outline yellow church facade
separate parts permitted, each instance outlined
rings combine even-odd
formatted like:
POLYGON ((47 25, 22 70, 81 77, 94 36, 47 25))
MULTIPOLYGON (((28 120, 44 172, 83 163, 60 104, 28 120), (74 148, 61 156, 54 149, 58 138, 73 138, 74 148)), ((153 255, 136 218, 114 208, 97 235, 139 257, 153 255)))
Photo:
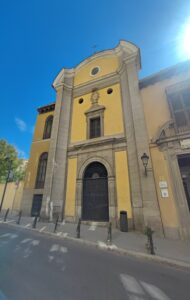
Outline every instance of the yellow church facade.
POLYGON ((55 103, 39 108, 35 131, 27 171, 23 195, 22 208, 26 215, 39 213, 46 218, 57 214, 68 222, 76 222, 80 217, 83 222, 103 224, 109 221, 118 226, 121 211, 126 211, 130 228, 143 231, 146 225, 151 226, 157 233, 166 237, 190 239, 190 63, 186 62, 141 80, 137 77, 141 66, 139 48, 129 42, 121 41, 117 47, 113 49, 96 53, 72 69, 62 69, 54 81, 53 86, 56 92, 56 99, 55 103), (147 166, 143 165, 142 159, 144 155, 148 162, 147 166))

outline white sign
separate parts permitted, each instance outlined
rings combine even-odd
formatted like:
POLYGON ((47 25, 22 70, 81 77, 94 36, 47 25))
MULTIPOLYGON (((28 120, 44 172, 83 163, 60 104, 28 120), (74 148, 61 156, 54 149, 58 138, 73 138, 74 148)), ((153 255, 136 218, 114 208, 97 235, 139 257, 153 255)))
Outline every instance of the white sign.
POLYGON ((168 189, 161 189, 161 194, 162 198, 165 198, 169 197, 168 189))
POLYGON ((167 188, 168 186, 166 181, 160 181, 159 183, 159 187, 162 188, 167 188))
POLYGON ((183 149, 190 148, 190 139, 187 139, 180 141, 181 147, 183 149))

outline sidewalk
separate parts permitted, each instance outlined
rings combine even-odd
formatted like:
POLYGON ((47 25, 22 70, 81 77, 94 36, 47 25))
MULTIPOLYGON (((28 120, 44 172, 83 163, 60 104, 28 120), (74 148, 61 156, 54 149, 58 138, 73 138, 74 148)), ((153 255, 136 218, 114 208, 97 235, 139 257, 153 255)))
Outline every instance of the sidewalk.
MULTIPOLYGON (((156 255, 166 259, 173 260, 183 263, 190 264, 190 241, 171 240, 162 238, 154 237, 155 251, 156 255)), ((119 250, 121 249, 138 254, 148 254, 146 248, 146 244, 147 240, 146 236, 141 233, 133 232, 121 232, 117 229, 113 228, 112 231, 112 245, 111 249, 119 250)), ((85 241, 93 243, 100 247, 105 248, 107 247, 107 239, 108 231, 106 227, 97 227, 95 222, 92 226, 81 224, 81 229, 80 238, 85 241)), ((76 238, 76 230, 77 224, 63 222, 58 224, 56 232, 56 235, 61 237, 76 238)), ((55 224, 53 223, 37 222, 36 230, 43 233, 53 233, 54 231, 55 224)), ((22 217, 21 221, 19 226, 27 228, 32 228, 33 218, 29 217, 22 217)), ((10 213, 7 218, 6 222, 10 224, 15 224, 18 219, 17 213, 10 213)), ((3 222, 4 213, 2 212, 0 216, 0 222, 3 222)))

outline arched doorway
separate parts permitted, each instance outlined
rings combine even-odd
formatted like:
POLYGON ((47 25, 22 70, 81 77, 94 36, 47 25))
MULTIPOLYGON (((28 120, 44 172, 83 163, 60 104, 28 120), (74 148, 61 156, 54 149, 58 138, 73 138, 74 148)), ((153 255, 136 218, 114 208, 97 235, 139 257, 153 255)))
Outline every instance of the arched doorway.
POLYGON ((91 162, 87 167, 84 173, 83 182, 83 190, 82 213, 82 220, 101 221, 109 221, 109 216, 108 193, 108 182, 107 171, 103 164, 96 162, 91 162))

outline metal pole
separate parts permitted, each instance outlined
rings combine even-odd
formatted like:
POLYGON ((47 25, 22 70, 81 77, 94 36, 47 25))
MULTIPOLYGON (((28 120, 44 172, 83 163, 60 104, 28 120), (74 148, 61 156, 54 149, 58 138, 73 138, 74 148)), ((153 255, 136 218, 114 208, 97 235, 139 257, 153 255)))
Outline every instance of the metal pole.
POLYGON ((147 248, 149 252, 151 255, 155 255, 154 244, 153 239, 153 235, 154 231, 150 228, 152 227, 148 227, 146 228, 147 242, 147 248))
POLYGON ((155 255, 154 247, 153 238, 153 231, 152 231, 149 238, 150 240, 150 253, 151 255, 155 255))
POLYGON ((1 202, 0 207, 0 213, 2 209, 2 208, 5 195, 8 182, 10 174, 11 169, 11 165, 12 163, 13 162, 9 161, 8 169, 8 173, 6 179, 6 183, 5 184, 3 193, 1 202))
POLYGON ((8 208, 5 214, 4 219, 4 221, 5 223, 9 212, 9 208, 8 208))
POLYGON ((38 216, 37 214, 34 218, 33 224, 32 228, 36 228, 36 225, 38 216))
POLYGON ((145 176, 147 176, 147 167, 145 165, 145 176))
POLYGON ((16 223, 19 225, 20 223, 21 218, 22 214, 22 210, 19 211, 18 219, 16 223))
POLYGON ((56 233, 57 228, 59 219, 59 215, 58 215, 56 220, 54 229, 54 233, 56 233))
POLYGON ((76 231, 77 235, 77 236, 75 237, 80 238, 80 228, 81 224, 81 220, 79 217, 79 219, 76 231))
POLYGON ((112 224, 113 223, 109 222, 108 229, 107 243, 109 245, 113 244, 112 243, 112 224))

